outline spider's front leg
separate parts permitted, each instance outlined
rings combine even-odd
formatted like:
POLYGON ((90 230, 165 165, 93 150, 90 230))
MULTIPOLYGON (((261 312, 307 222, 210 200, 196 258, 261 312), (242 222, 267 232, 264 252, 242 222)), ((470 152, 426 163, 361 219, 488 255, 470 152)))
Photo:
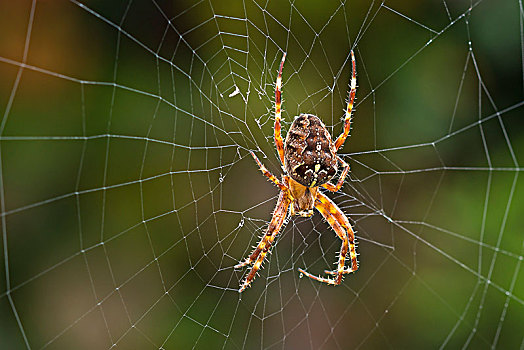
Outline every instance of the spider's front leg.
POLYGON ((315 206, 315 207, 322 215, 326 219, 337 235, 342 241, 342 245, 339 255, 338 268, 334 271, 324 271, 328 274, 335 275, 335 278, 328 278, 316 276, 309 273, 303 269, 299 269, 300 272, 308 277, 321 282, 334 285, 339 285, 342 280, 343 274, 351 273, 358 269, 357 255, 355 245, 354 232, 347 218, 334 202, 324 195, 319 192, 315 206), (351 262, 351 267, 346 269, 345 266, 345 259, 349 251, 351 262))
POLYGON ((352 62, 352 76, 350 84, 350 88, 349 97, 346 109, 344 124, 344 128, 342 133, 335 142, 335 146, 337 150, 341 147, 349 134, 350 129, 351 125, 351 116, 353 108, 356 92, 357 87, 356 72, 356 66, 354 54, 353 49, 350 54, 352 62))
POLYGON ((286 56, 286 53, 284 53, 280 64, 278 75, 275 85, 275 114, 274 133, 274 137, 275 145, 277 149, 282 166, 285 161, 284 152, 284 148, 283 141, 281 133, 281 106, 282 76, 282 71, 286 56))
POLYGON ((240 287, 239 292, 244 291, 254 279, 258 270, 259 270, 264 259, 281 228, 286 218, 289 205, 291 201, 287 191, 281 191, 270 223, 265 234, 251 255, 243 262, 236 265, 235 268, 239 268, 254 263, 250 271, 240 287))

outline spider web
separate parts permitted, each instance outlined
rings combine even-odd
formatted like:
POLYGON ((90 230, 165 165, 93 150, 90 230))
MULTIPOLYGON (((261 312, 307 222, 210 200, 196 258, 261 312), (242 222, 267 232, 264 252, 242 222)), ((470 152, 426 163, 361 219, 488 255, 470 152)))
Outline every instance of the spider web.
POLYGON ((4 348, 89 349, 211 349, 484 348, 524 349, 524 291, 522 215, 523 205, 524 15, 522 1, 346 1, 325 3, 284 1, 49 1, 0 2, 0 112, 0 192, 3 255, 0 282, 0 338, 4 348), (339 153, 352 167, 342 191, 329 195, 350 219, 357 233, 360 269, 334 288, 298 275, 298 267, 319 275, 336 262, 340 241, 318 213, 311 218, 290 218, 251 287, 239 295, 238 287, 246 272, 232 267, 249 254, 268 224, 279 192, 259 172, 248 151, 252 149, 276 176, 282 173, 273 143, 274 83, 282 52, 288 53, 283 75, 283 134, 298 113, 315 113, 326 123, 334 138, 339 134, 350 80, 350 49, 355 49, 359 85, 351 135, 339 153))

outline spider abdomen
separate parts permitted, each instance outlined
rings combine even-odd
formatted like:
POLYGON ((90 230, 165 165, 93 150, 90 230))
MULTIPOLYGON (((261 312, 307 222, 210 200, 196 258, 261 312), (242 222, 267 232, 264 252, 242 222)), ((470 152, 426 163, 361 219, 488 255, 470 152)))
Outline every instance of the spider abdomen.
POLYGON ((323 123, 317 116, 309 114, 301 114, 293 122, 287 134, 284 146, 285 165, 285 169, 288 175, 297 182, 308 187, 314 187, 322 185, 330 180, 337 173, 337 159, 335 146, 328 131, 323 123))

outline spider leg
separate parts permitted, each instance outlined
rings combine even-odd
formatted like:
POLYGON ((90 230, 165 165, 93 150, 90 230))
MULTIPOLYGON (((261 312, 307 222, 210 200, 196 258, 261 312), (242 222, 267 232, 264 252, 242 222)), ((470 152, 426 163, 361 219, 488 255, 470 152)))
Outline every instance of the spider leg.
POLYGON ((344 168, 338 181, 336 185, 332 185, 334 184, 328 182, 321 186, 332 192, 337 192, 343 186, 345 178, 348 173, 349 169, 349 164, 344 161, 343 159, 338 156, 337 155, 338 162, 339 160, 344 167, 344 168))
POLYGON ((287 215, 289 205, 291 201, 286 191, 281 191, 270 223, 265 234, 251 255, 244 261, 236 265, 235 268, 239 268, 254 263, 249 273, 241 285, 239 291, 240 292, 244 291, 254 279, 258 270, 259 270, 263 261, 280 230, 284 222, 287 215))
POLYGON ((339 255, 338 268, 334 271, 324 271, 328 274, 335 275, 335 278, 328 278, 316 276, 309 273, 302 269, 299 269, 300 272, 308 277, 321 282, 334 285, 340 285, 343 275, 349 273, 356 271, 358 267, 357 257, 355 245, 354 232, 347 218, 334 202, 324 195, 319 192, 315 206, 316 208, 328 222, 342 241, 342 245, 339 255), (349 251, 351 262, 351 268, 345 269, 345 259, 349 251))
POLYGON ((288 191, 288 188, 281 182, 270 172, 267 169, 260 161, 256 155, 255 156, 254 152, 250 151, 250 153, 258 165, 261 172, 267 177, 274 183, 283 191, 288 191))
POLYGON ((353 50, 351 51, 352 67, 352 76, 350 86, 349 98, 345 114, 344 129, 341 135, 337 139, 335 143, 335 147, 337 150, 342 146, 348 135, 350 130, 351 122, 351 117, 356 91, 356 66, 354 54, 353 50))
MULTIPOLYGON (((317 198, 322 204, 326 208, 328 208, 329 212, 332 216, 345 230, 347 235, 349 246, 349 251, 351 263, 351 267, 342 273, 348 273, 355 272, 358 268, 357 254, 356 251, 355 234, 353 229, 347 217, 335 203, 326 196, 320 193, 317 198)), ((328 273, 333 274, 330 270, 328 273)))
POLYGON ((275 112, 274 135, 274 139, 275 143, 279 156, 282 165, 284 165, 284 148, 283 141, 281 133, 281 99, 282 77, 282 71, 286 56, 286 53, 284 53, 280 64, 278 76, 276 81, 275 98, 275 112))

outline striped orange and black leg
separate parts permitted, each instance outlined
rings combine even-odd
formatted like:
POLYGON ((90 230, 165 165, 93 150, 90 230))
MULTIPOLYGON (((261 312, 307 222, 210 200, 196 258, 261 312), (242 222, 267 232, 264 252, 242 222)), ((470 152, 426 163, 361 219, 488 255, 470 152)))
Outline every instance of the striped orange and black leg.
POLYGON ((276 82, 275 95, 275 114, 274 135, 274 139, 275 143, 282 165, 284 165, 284 148, 283 141, 281 133, 281 101, 282 79, 282 71, 286 56, 286 53, 284 53, 280 64, 278 75, 276 82))
MULTIPOLYGON (((338 206, 333 202, 326 196, 319 193, 318 200, 322 202, 322 206, 326 207, 329 211, 332 216, 344 229, 347 235, 348 242, 349 248, 349 255, 351 262, 351 267, 343 270, 342 273, 346 274, 354 272, 358 269, 358 264, 356 248, 355 235, 354 231, 348 219, 338 206)), ((337 270, 333 271, 325 271, 325 273, 332 274, 338 274, 337 270)))
POLYGON ((337 206, 327 197, 322 194, 318 195, 315 207, 324 217, 342 241, 337 270, 331 271, 325 271, 325 273, 336 276, 333 278, 328 278, 316 276, 309 273, 302 269, 298 270, 308 277, 321 282, 334 285, 339 285, 341 282, 343 274, 351 273, 358 269, 357 257, 354 239, 354 233, 348 220, 337 206), (345 269, 345 259, 349 251, 351 262, 351 268, 345 269))
POLYGON ((344 183, 345 178, 348 173, 349 169, 349 164, 344 161, 343 159, 338 156, 337 157, 338 161, 342 164, 344 168, 338 181, 336 185, 334 185, 329 182, 321 186, 323 187, 329 190, 329 191, 336 192, 341 188, 344 183))
POLYGON ((261 162, 258 158, 254 153, 255 152, 250 151, 250 153, 256 162, 259 167, 259 170, 274 183, 283 191, 288 192, 288 188, 281 182, 270 172, 267 169, 261 162))
POLYGON ((265 234, 251 255, 244 261, 236 265, 235 268, 239 268, 253 264, 252 268, 245 279, 240 286, 239 292, 243 292, 251 283, 254 279, 263 262, 282 226, 286 218, 290 201, 289 197, 285 191, 281 192, 270 223, 265 234))
POLYGON ((346 139, 349 134, 351 123, 351 116, 356 93, 357 84, 356 77, 356 66, 354 54, 353 50, 351 51, 352 67, 352 76, 350 86, 349 98, 346 110, 344 124, 344 129, 341 135, 336 139, 335 146, 337 150, 343 145, 346 139))

